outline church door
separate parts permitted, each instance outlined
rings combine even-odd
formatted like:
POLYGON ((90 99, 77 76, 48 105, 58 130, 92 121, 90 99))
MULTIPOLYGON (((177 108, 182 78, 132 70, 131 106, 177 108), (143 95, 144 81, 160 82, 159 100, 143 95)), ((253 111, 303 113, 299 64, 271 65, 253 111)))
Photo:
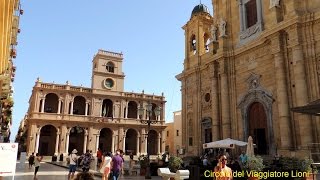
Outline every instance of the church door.
POLYGON ((255 102, 250 106, 249 111, 249 122, 248 126, 249 132, 249 136, 252 136, 254 144, 256 144, 255 153, 256 154, 268 154, 268 148, 269 141, 267 137, 268 134, 267 121, 266 113, 262 104, 257 102, 255 102))

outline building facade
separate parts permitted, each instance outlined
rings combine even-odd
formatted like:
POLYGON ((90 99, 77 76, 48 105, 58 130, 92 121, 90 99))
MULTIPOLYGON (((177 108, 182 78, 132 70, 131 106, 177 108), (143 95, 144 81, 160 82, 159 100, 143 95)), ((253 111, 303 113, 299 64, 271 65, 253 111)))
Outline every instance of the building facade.
POLYGON ((210 14, 208 8, 202 4, 198 5, 193 9, 190 20, 183 27, 185 34, 185 49, 184 70, 176 76, 182 85, 182 126, 183 136, 182 143, 187 155, 200 155, 202 151, 202 144, 212 141, 229 138, 247 141, 248 136, 252 136, 257 147, 256 154, 274 155, 276 151, 280 154, 291 156, 309 156, 308 143, 319 143, 320 135, 320 121, 318 117, 291 112, 291 107, 302 106, 319 98, 320 36, 320 0, 289 0, 285 1, 273 0, 239 0, 237 1, 212 1, 214 15, 210 14))
POLYGON ((182 145, 182 126, 181 115, 181 111, 177 111, 173 112, 173 122, 169 123, 166 123, 167 126, 165 130, 166 132, 166 151, 169 152, 170 155, 173 155, 178 156, 183 154, 182 145))
POLYGON ((125 76, 122 71, 123 55, 118 53, 101 50, 94 56, 92 67, 92 84, 91 88, 72 86, 68 82, 64 85, 58 84, 44 83, 37 79, 30 98, 28 111, 24 126, 26 126, 28 134, 27 139, 27 153, 38 152, 45 156, 70 153, 73 149, 77 149, 80 154, 88 150, 96 152, 99 147, 104 151, 113 152, 117 149, 123 149, 128 155, 131 151, 134 155, 147 154, 147 136, 149 140, 149 151, 151 155, 157 155, 164 152, 165 144, 164 130, 165 128, 165 98, 163 95, 159 96, 140 93, 124 92, 124 80, 125 76), (151 123, 148 137, 148 121, 151 123), (147 105, 153 109, 146 110, 147 105))
POLYGON ((11 133, 10 129, 12 124, 12 114, 13 100, 12 96, 13 92, 13 88, 12 84, 14 80, 16 68, 13 61, 17 57, 16 45, 18 44, 17 39, 18 33, 20 33, 19 24, 20 17, 23 13, 19 0, 1 0, 0 3, 0 100, 1 98, 0 107, 0 142, 9 142, 10 135, 11 133))

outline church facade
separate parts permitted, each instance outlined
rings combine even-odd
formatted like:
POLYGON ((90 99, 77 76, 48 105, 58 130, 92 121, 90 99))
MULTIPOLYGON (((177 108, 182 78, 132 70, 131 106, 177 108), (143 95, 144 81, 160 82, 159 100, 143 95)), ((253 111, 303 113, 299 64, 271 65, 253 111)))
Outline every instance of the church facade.
POLYGON ((303 157, 309 155, 308 144, 313 143, 319 143, 320 135, 320 119, 315 116, 306 115, 292 112, 291 108, 305 105, 319 98, 320 38, 320 0, 290 0, 286 1, 272 0, 239 0, 235 1, 212 1, 213 9, 213 16, 205 5, 199 4, 193 9, 190 20, 183 27, 185 34, 185 49, 184 70, 175 77, 181 82, 183 147, 187 155, 200 155, 203 151, 203 143, 229 138, 247 141, 249 136, 253 137, 254 142, 257 146, 255 153, 269 155, 273 155, 277 152, 282 155, 303 157))
POLYGON ((29 102, 29 107, 27 115, 25 119, 25 124, 27 131, 27 153, 38 152, 42 155, 47 156, 66 154, 70 153, 73 149, 77 149, 80 154, 87 150, 91 150, 95 153, 99 148, 103 151, 114 152, 118 149, 123 149, 127 155, 131 153, 138 155, 147 153, 147 140, 149 140, 149 151, 151 155, 157 155, 164 152, 165 144, 164 128, 166 127, 164 118, 165 116, 165 98, 162 93, 160 96, 141 93, 128 92, 124 92, 124 80, 125 76, 122 71, 123 55, 120 53, 99 50, 93 59, 92 70, 92 84, 91 88, 70 85, 70 83, 62 84, 43 83, 38 79, 35 84, 29 102), (148 122, 150 122, 150 131, 148 131, 148 122))

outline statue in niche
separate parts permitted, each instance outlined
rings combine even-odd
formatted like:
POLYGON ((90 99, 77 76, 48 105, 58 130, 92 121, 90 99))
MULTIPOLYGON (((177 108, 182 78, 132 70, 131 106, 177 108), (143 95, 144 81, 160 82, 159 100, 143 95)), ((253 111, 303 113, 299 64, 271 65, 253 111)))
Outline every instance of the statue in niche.
POLYGON ((217 27, 214 25, 213 24, 211 28, 212 38, 212 42, 216 42, 217 40, 216 31, 217 33, 217 27))
POLYGON ((270 0, 270 4, 269 9, 270 9, 274 7, 280 7, 280 0, 270 0))
POLYGON ((226 21, 221 18, 220 21, 219 28, 220 36, 218 37, 226 37, 226 21))

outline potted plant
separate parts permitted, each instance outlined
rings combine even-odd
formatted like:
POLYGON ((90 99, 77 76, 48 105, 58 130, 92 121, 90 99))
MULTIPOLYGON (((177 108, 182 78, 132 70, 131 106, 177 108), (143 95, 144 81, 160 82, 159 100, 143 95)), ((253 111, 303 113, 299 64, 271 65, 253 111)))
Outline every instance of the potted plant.
MULTIPOLYGON (((247 162, 244 166, 244 169, 248 171, 248 173, 252 174, 253 176, 254 171, 257 172, 262 171, 264 168, 265 167, 263 163, 263 158, 262 160, 261 156, 249 156, 247 162)), ((259 179, 259 177, 251 176, 247 178, 251 180, 255 179, 259 179)))
POLYGON ((176 171, 180 169, 182 166, 183 160, 179 157, 175 156, 171 156, 169 159, 169 163, 168 166, 170 170, 170 171, 176 173, 176 171))
POLYGON ((317 169, 313 169, 312 167, 313 159, 307 158, 306 158, 300 161, 300 172, 305 172, 307 173, 307 177, 305 177, 303 178, 307 180, 310 179, 316 179, 317 169))

